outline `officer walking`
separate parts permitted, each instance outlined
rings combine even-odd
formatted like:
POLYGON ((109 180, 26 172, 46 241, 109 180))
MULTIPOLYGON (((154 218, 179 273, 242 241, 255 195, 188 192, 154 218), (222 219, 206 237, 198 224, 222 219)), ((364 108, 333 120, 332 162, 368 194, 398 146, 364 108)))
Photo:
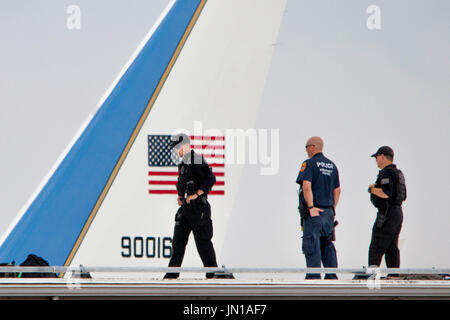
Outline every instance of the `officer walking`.
POLYGON ((380 170, 375 183, 369 186, 368 191, 371 197, 371 201, 378 210, 377 217, 372 230, 372 237, 369 249, 369 266, 380 266, 384 254, 387 268, 400 268, 400 252, 398 246, 398 241, 403 221, 402 202, 406 200, 407 195, 404 174, 393 164, 394 156, 394 151, 388 146, 382 146, 371 156, 376 158, 377 165, 380 170))
MULTIPOLYGON (((306 264, 308 268, 321 267, 321 261, 324 267, 328 267, 333 268, 337 267, 337 257, 335 247, 332 241, 334 241, 334 228, 337 223, 334 219, 335 215, 335 209, 338 203, 341 191, 340 186, 338 170, 335 164, 323 155, 323 140, 319 137, 311 137, 307 142, 305 146, 309 159, 303 162, 296 181, 300 185, 299 206, 303 231, 303 238, 302 249, 306 259, 306 264)), ((305 279, 321 279, 321 274, 307 274, 305 279)), ((324 279, 337 279, 336 274, 327 274, 324 279)))
MULTIPOLYGON (((182 160, 178 167, 179 175, 177 185, 178 197, 177 202, 180 207, 176 214, 172 246, 173 252, 171 259, 169 263, 169 267, 180 267, 184 256, 186 247, 190 233, 193 232, 197 249, 203 263, 204 267, 217 267, 215 251, 211 240, 213 235, 213 229, 211 217, 211 208, 207 198, 208 193, 214 185, 216 179, 207 163, 202 156, 197 154, 191 149, 189 136, 185 134, 179 134, 171 137, 171 146, 182 160)), ((175 279, 179 277, 179 273, 166 273, 163 279, 175 279)), ((215 273, 207 273, 206 278, 215 278, 215 273)))

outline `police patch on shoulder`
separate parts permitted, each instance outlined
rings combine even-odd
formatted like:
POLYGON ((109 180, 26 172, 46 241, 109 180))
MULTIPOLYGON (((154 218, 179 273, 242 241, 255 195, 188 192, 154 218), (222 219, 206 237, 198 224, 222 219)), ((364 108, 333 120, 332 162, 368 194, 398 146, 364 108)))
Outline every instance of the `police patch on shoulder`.
POLYGON ((385 178, 381 179, 381 184, 389 184, 390 181, 389 178, 385 178))
POLYGON ((303 161, 301 168, 300 167, 300 172, 303 172, 306 168, 306 164, 307 166, 306 160, 304 163, 303 161))

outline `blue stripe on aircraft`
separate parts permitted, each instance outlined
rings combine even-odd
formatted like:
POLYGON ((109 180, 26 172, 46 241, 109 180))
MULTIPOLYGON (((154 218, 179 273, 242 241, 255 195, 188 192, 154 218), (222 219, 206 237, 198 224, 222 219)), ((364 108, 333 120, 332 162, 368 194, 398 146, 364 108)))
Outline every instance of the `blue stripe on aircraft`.
POLYGON ((177 46, 199 5, 200 0, 177 0, 173 6, 147 43, 130 66, 73 147, 45 186, 9 235, 0 248, 0 262, 8 262, 15 260, 17 264, 25 260, 26 256, 31 253, 37 254, 47 260, 50 265, 63 265, 96 203, 146 107, 172 57, 177 46))

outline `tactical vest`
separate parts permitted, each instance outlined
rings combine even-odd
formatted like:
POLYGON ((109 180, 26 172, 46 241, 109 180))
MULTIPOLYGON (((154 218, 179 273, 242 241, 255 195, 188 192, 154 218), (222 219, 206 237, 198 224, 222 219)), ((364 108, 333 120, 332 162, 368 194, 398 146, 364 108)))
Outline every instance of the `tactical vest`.
POLYGON ((405 201, 407 197, 407 194, 405 178, 401 170, 400 170, 396 168, 390 168, 386 169, 393 173, 392 175, 393 180, 393 194, 389 197, 388 201, 390 205, 401 205, 403 201, 405 201))
MULTIPOLYGON (((407 197, 407 194, 405 178, 401 170, 394 168, 388 168, 385 170, 390 170, 393 174, 391 175, 394 181, 393 182, 394 188, 393 193, 389 199, 383 199, 371 193, 371 201, 375 207, 381 210, 387 209, 388 205, 401 205, 403 201, 405 201, 407 197)), ((381 185, 376 185, 376 187, 381 187, 381 185)))
POLYGON ((179 171, 178 180, 176 186, 178 193, 179 196, 183 198, 187 195, 191 195, 195 193, 195 186, 192 173, 192 165, 190 164, 181 163, 180 165, 179 163, 179 171))
POLYGON ((199 188, 199 181, 200 177, 194 175, 194 165, 203 165, 203 158, 199 155, 194 152, 195 151, 190 151, 189 155, 189 159, 183 159, 187 162, 182 161, 179 165, 179 173, 177 185, 177 188, 179 196, 187 195, 191 195, 195 193, 199 188))
POLYGON ((407 197, 407 194, 405 178, 401 170, 400 170, 396 168, 391 169, 394 173, 394 192, 392 196, 391 198, 390 196, 389 203, 392 204, 397 205, 401 205, 403 201, 405 201, 407 197))

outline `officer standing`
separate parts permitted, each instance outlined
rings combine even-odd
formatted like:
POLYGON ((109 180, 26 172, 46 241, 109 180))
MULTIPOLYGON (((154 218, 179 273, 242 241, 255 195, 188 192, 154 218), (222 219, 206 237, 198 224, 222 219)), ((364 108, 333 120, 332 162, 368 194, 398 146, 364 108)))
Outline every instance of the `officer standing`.
POLYGON ((406 187, 404 175, 393 163, 394 157, 394 151, 388 146, 382 146, 371 156, 376 158, 377 165, 380 170, 375 183, 369 186, 368 191, 371 197, 371 201, 378 210, 377 217, 372 230, 372 237, 369 249, 369 266, 380 266, 384 254, 387 268, 400 268, 400 252, 398 246, 398 241, 403 221, 402 202, 406 200, 406 187))
MULTIPOLYGON (((215 251, 211 240, 213 235, 213 229, 211 217, 211 208, 207 198, 208 193, 214 185, 216 179, 211 169, 202 156, 197 154, 191 149, 189 136, 183 134, 179 134, 171 137, 171 146, 182 160, 178 167, 178 173, 179 173, 177 185, 178 197, 177 202, 180 207, 176 214, 172 246, 173 252, 171 259, 169 263, 169 267, 180 267, 184 256, 186 247, 190 233, 193 232, 197 249, 203 263, 204 267, 217 267, 215 251)), ((166 273, 163 279, 175 279, 179 277, 179 273, 166 273)), ((215 273, 207 273, 206 278, 215 278, 215 273)))
MULTIPOLYGON (((328 267, 333 268, 337 267, 337 257, 335 247, 333 243, 334 239, 335 215, 335 209, 338 203, 341 191, 340 186, 338 170, 335 164, 323 155, 323 140, 319 137, 311 137, 307 142, 305 146, 309 159, 303 162, 296 181, 300 186, 299 203, 303 232, 303 238, 302 249, 306 259, 306 264, 308 268, 321 268, 321 261, 324 267, 328 267)), ((307 274, 305 279, 321 279, 321 274, 307 274)), ((324 279, 337 279, 336 274, 327 274, 324 279)))

